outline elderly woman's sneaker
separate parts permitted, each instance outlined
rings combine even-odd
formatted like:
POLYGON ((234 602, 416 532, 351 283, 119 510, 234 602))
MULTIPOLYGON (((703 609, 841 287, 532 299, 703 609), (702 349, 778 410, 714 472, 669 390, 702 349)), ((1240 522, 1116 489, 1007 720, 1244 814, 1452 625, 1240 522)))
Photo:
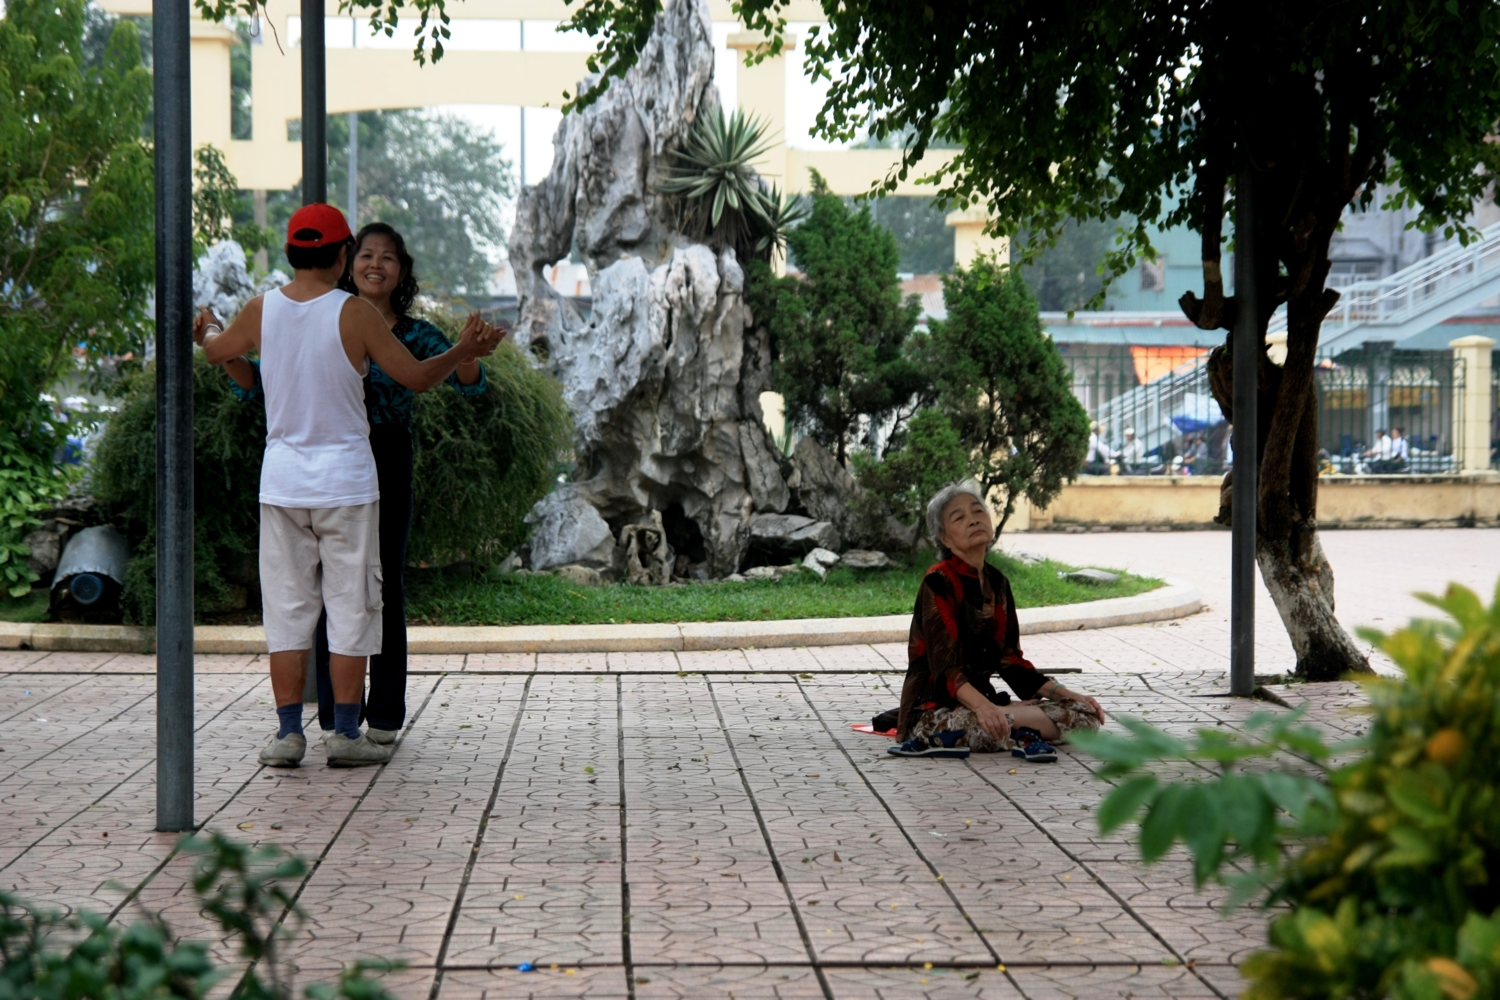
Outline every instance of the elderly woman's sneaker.
POLYGON ((1057 750, 1045 742, 1039 732, 1029 728, 1022 727, 1016 729, 1013 734, 1016 745, 1011 752, 1013 756, 1021 758, 1029 762, 1057 762, 1057 750))
POLYGON ((956 745, 958 740, 965 736, 964 730, 953 730, 937 733, 929 737, 916 737, 905 742, 888 748, 888 753, 896 756, 915 757, 966 758, 971 752, 969 747, 956 745))

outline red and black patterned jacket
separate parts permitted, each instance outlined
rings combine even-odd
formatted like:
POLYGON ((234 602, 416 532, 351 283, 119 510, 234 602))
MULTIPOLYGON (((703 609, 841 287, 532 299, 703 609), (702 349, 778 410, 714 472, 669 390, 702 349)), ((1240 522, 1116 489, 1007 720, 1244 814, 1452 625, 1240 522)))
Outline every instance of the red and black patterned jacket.
POLYGON ((988 587, 983 586, 976 569, 955 556, 933 566, 926 574, 917 597, 909 638, 909 668, 903 687, 897 730, 899 739, 906 739, 920 712, 928 708, 960 706, 955 694, 963 680, 994 702, 1000 699, 990 679, 997 674, 1022 701, 1033 697, 1046 680, 1023 655, 1019 642, 1019 628, 1011 586, 1002 572, 992 565, 984 566, 988 587))

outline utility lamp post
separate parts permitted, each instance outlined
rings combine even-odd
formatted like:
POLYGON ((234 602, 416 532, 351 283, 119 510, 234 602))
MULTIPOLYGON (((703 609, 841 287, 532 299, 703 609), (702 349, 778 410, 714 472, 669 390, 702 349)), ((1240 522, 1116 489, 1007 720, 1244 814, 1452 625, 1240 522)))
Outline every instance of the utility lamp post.
POLYGON ((153 0, 154 147, 155 167, 157 564, 156 568, 157 730, 157 830, 184 831, 194 827, 193 528, 193 406, 191 152, 190 0, 153 0))
POLYGON ((1257 313, 1254 250, 1254 170, 1248 166, 1239 173, 1235 188, 1235 299, 1237 304, 1232 341, 1233 382, 1232 389, 1234 467, 1232 472, 1231 639, 1230 693, 1236 696, 1251 696, 1254 691, 1257 506, 1258 502, 1258 368, 1264 346, 1257 313))
POLYGON ((327 203, 327 160, 326 153, 327 131, 325 9, 324 0, 301 0, 302 138, 303 179, 302 186, 303 204, 327 203))

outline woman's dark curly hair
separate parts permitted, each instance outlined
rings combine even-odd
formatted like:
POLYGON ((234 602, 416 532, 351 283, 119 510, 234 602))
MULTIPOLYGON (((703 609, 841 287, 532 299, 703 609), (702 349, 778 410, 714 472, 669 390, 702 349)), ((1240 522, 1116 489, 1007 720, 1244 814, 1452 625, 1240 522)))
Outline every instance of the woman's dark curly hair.
POLYGON ((362 227, 355 237, 354 250, 350 253, 344 274, 341 278, 338 287, 347 292, 358 295, 358 290, 352 276, 355 258, 366 239, 373 235, 384 235, 393 243, 401 269, 401 277, 391 295, 390 304, 397 316, 406 316, 419 292, 419 286, 414 273, 414 259, 408 251, 400 233, 387 223, 373 222, 362 227))

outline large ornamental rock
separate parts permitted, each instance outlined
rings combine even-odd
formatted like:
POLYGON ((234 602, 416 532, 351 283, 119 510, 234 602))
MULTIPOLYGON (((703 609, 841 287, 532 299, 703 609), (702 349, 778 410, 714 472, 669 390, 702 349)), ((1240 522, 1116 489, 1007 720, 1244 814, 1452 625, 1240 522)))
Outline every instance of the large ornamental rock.
POLYGON ((769 386, 770 348, 763 334, 752 333, 744 298, 745 272, 733 252, 691 243, 675 231, 673 205, 657 191, 696 116, 719 105, 712 79, 714 52, 708 9, 703 0, 678 0, 661 14, 637 65, 587 109, 565 117, 555 138, 555 163, 547 178, 521 194, 509 247, 521 304, 516 342, 531 349, 560 381, 578 432, 569 505, 541 503, 533 514, 540 535, 559 540, 582 523, 574 501, 592 506, 619 542, 628 525, 660 523, 679 565, 720 578, 736 571, 744 560, 752 514, 784 511, 790 496, 757 400, 769 386), (546 282, 542 269, 576 252, 589 270, 593 304, 587 316, 546 282))
POLYGON ((195 265, 193 275, 193 300, 195 308, 207 305, 222 322, 229 323, 250 299, 270 289, 282 286, 289 280, 283 272, 274 271, 257 279, 249 270, 244 249, 235 240, 224 240, 210 247, 195 265))
POLYGON ((821 548, 835 552, 841 547, 841 539, 837 529, 833 524, 798 515, 760 514, 750 518, 748 540, 751 556, 756 562, 777 564, 790 559, 800 560, 815 549, 821 548))
POLYGON ((834 523, 844 535, 849 536, 853 517, 850 501, 861 491, 853 476, 833 454, 811 437, 804 437, 796 443, 791 458, 792 472, 788 485, 795 492, 800 505, 810 517, 834 523))
POLYGON ((533 570, 544 570, 567 565, 578 565, 596 569, 613 570, 615 558, 615 539, 608 526, 595 507, 575 491, 564 486, 555 491, 538 503, 527 519, 535 521, 530 543, 530 557, 533 570))

